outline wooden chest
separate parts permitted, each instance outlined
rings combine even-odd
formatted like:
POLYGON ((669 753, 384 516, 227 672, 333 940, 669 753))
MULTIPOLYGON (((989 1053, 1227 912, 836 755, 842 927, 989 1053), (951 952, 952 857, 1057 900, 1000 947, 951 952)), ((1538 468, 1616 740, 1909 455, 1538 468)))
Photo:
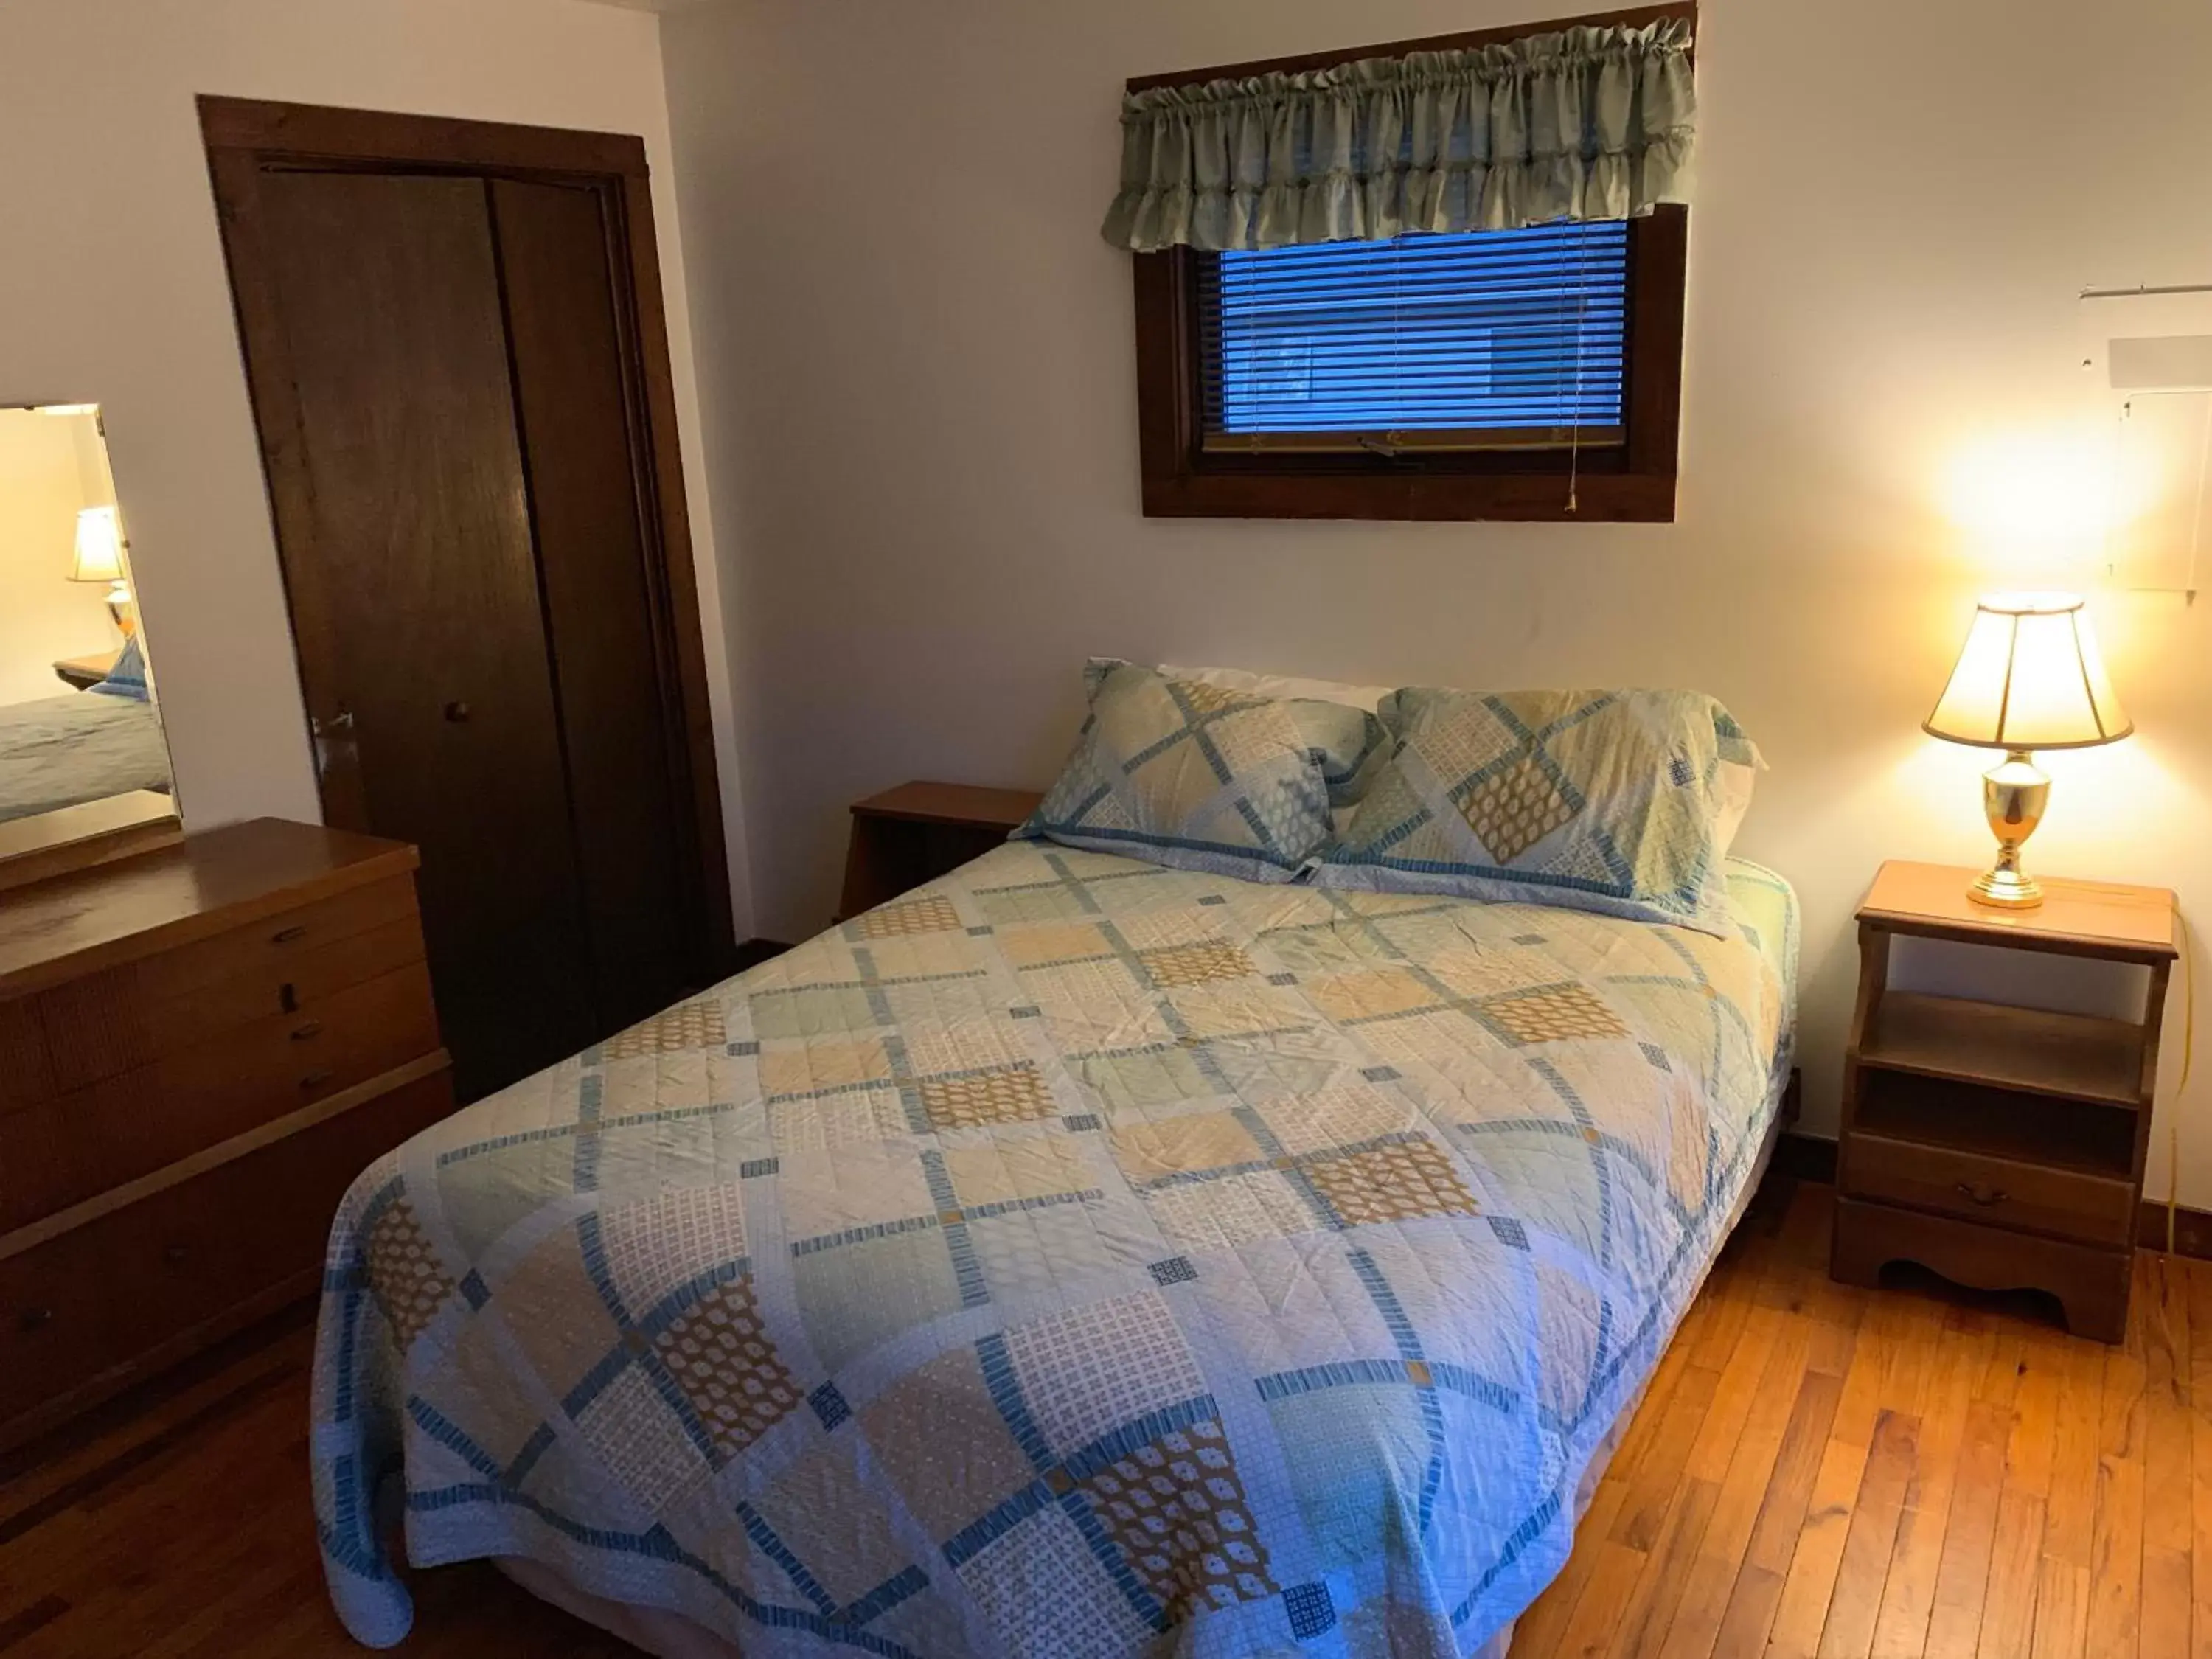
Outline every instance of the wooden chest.
POLYGON ((0 1446, 11 1445, 315 1288, 331 1214, 353 1177, 376 1157, 453 1109, 413 889, 414 848, 365 836, 264 818, 190 837, 173 846, 0 895, 0 1446))

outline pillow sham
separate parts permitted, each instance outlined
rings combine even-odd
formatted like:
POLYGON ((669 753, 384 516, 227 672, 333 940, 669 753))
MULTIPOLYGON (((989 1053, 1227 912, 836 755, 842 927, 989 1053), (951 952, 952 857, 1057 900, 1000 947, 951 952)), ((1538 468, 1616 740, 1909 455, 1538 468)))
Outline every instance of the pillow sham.
POLYGON ((1724 766, 1755 767, 1758 752, 1717 700, 1696 692, 1633 690, 1470 692, 1407 687, 1382 700, 1380 715, 1395 741, 1393 754, 1315 877, 1320 885, 1547 904, 1682 925, 1727 937, 1729 921, 1719 839, 1724 766))
POLYGON ((136 633, 128 637, 117 659, 104 678, 87 688, 90 691, 143 702, 151 701, 143 652, 136 633))
POLYGON ((1330 779, 1353 777, 1364 757, 1381 750, 1382 740, 1376 716, 1347 706, 1313 701, 1272 699, 1165 676, 1152 667, 1096 658, 1085 668, 1090 712, 1066 769, 1016 838, 1037 838, 1262 882, 1285 883, 1299 874, 1331 839, 1330 779))
POLYGON ((1372 713, 1394 688, 1387 685, 1364 685, 1215 666, 1184 667, 1161 663, 1158 671, 1169 678, 1188 680, 1273 698, 1310 700, 1346 704, 1372 713))

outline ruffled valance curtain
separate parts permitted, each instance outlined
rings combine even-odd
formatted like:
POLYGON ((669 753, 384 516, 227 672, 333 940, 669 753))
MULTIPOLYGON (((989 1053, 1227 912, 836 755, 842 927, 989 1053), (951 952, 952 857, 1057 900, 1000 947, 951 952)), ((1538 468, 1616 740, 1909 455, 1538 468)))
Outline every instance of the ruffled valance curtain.
POLYGON ((1674 18, 1641 27, 1585 26, 1471 49, 1366 59, 1317 70, 1150 88, 1125 97, 1122 185, 1102 229, 1109 243, 1141 252, 1183 245, 1210 251, 1389 238, 1404 233, 1511 228, 1550 222, 1623 219, 1686 198, 1694 118, 1690 21, 1674 18))

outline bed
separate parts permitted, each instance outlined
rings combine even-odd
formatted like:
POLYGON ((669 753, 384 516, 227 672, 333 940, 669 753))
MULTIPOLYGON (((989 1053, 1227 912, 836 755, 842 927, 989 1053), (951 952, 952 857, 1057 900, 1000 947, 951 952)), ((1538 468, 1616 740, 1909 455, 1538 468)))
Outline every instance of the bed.
POLYGON ((139 790, 170 793, 171 776, 164 739, 152 703, 141 698, 79 691, 0 707, 0 823, 139 790))
POLYGON ((413 1563, 497 1557, 526 1584, 664 1653, 993 1655, 1502 1653, 1513 1621, 1565 1561, 1580 1501, 1743 1203, 1770 1142, 1790 1057, 1796 909, 1786 883, 1748 862, 1727 866, 1733 937, 1562 908, 1253 883, 1042 842, 1016 842, 455 1115, 364 1173, 333 1229, 316 1357, 312 1450, 319 1534, 334 1603, 364 1644, 398 1641, 411 1615, 377 1522, 377 1485, 394 1474, 413 1563))

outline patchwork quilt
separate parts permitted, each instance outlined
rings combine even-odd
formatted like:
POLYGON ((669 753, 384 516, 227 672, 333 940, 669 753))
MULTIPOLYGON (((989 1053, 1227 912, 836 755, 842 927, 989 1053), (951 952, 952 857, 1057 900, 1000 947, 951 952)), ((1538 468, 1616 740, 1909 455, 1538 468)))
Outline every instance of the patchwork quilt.
POLYGON ((1778 877, 1734 863, 1735 937, 1548 908, 1260 884, 1030 842, 1007 847, 447 1120, 365 1172, 335 1223, 318 1340, 312 1445, 316 1513, 333 1600, 363 1643, 396 1643, 411 1616, 374 1516, 379 1481, 398 1474, 411 1561, 526 1556, 597 1596, 678 1611, 761 1659, 821 1656, 1469 1655, 1508 1626, 1565 1560, 1583 1475, 1650 1373, 1717 1249, 1777 1106, 1789 1050, 1796 911, 1778 877))

